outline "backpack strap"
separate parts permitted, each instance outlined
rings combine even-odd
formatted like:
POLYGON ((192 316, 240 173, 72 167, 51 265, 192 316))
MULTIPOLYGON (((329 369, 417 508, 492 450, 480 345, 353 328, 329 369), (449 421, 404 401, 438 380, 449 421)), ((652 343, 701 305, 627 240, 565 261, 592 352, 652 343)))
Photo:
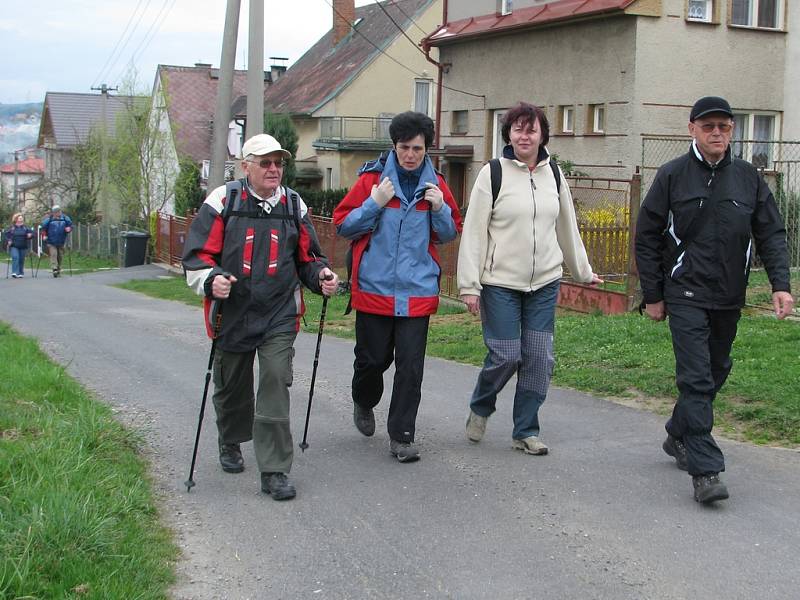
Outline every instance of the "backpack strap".
MULTIPOLYGON (((495 204, 502 184, 502 169, 500 161, 498 158, 494 158, 489 161, 490 169, 491 186, 492 196, 492 208, 495 204)), ((554 178, 558 195, 560 196, 561 182, 561 174, 557 162, 551 158, 549 162, 554 178)))
POLYGON ((226 201, 221 215, 224 225, 227 225, 228 220, 234 211, 234 205, 235 205, 243 187, 243 184, 241 180, 235 180, 226 183, 226 201))
POLYGON ((493 209, 499 193, 502 182, 502 169, 500 161, 498 158, 494 158, 489 161, 491 182, 492 200, 492 207, 493 209))
POLYGON ((552 157, 549 162, 551 169, 553 173, 556 185, 557 193, 560 197, 561 181, 561 176, 559 168, 557 163, 552 157))

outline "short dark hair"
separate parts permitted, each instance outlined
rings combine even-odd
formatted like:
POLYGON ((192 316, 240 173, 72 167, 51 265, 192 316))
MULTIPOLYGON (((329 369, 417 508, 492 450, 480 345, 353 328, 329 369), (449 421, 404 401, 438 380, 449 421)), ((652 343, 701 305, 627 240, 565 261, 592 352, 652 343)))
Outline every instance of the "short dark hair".
POLYGON ((406 111, 395 116, 392 120, 389 127, 389 133, 393 144, 409 141, 420 134, 424 136, 426 150, 433 145, 434 135, 434 124, 432 119, 426 115, 422 113, 411 111, 406 111))
POLYGON ((501 133, 503 139, 506 144, 510 143, 510 130, 513 124, 520 120, 524 123, 528 123, 532 125, 538 120, 541 134, 540 146, 546 146, 549 141, 549 124, 544 110, 537 106, 521 101, 508 110, 503 117, 501 133))

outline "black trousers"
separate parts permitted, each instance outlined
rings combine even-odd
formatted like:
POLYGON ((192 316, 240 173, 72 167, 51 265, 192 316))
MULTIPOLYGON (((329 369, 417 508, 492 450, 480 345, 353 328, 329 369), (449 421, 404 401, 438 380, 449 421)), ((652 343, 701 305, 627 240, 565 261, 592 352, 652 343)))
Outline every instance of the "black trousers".
POLYGON ((395 372, 387 426, 390 438, 402 442, 414 442, 415 423, 420 401, 429 317, 396 317, 370 314, 358 311, 356 317, 356 337, 354 371, 352 382, 352 400, 365 409, 375 408, 384 393, 383 374, 395 361, 395 372))
POLYGON ((670 304, 667 308, 676 364, 676 379, 679 395, 671 417, 665 427, 670 435, 683 440, 687 453, 688 472, 691 476, 725 471, 724 456, 711 434, 714 419, 712 403, 717 393, 726 380, 732 367, 730 352, 735 337, 741 310, 712 310, 688 305, 670 304))

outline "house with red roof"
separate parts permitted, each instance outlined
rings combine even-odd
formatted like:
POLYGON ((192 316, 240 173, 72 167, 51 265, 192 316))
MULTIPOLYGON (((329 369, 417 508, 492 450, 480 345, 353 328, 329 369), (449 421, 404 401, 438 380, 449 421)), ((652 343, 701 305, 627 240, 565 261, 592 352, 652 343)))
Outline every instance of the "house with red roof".
POLYGON ((17 200, 12 209, 25 213, 36 211, 36 204, 39 198, 39 192, 44 174, 44 159, 32 155, 27 156, 20 152, 18 160, 0 166, 0 196, 11 201, 17 200))
MULTIPOLYGON (((736 112, 736 140, 787 140, 785 128, 790 127, 795 139, 800 139, 800 117, 795 99, 800 85, 798 27, 798 7, 780 0, 453 0, 445 3, 442 24, 423 41, 424 47, 439 50, 444 68, 440 123, 442 167, 452 186, 470 189, 481 165, 501 152, 500 120, 507 109, 521 99, 545 108, 550 126, 550 150, 592 176, 629 178, 643 161, 643 136, 686 136, 689 110, 696 99, 705 95, 726 96, 736 112)), ((760 154, 758 144, 742 145, 743 158, 770 169, 774 158, 767 150, 760 154)))
POLYGON ((419 45, 422 38, 436 29, 441 22, 442 0, 387 0, 355 8, 353 0, 332 0, 334 26, 281 76, 268 87, 265 94, 265 109, 274 113, 289 113, 298 131, 297 176, 300 186, 334 189, 348 187, 355 182, 357 170, 367 160, 374 159, 381 152, 391 147, 388 125, 394 115, 407 110, 416 110, 435 117, 435 89, 436 63, 437 50, 427 55, 419 45))

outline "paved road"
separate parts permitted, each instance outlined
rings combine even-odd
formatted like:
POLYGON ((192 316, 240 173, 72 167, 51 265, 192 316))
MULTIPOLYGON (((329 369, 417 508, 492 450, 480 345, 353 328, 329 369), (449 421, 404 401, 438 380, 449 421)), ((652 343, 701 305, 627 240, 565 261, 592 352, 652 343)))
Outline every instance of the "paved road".
MULTIPOLYGON (((418 424, 422 461, 399 465, 388 453, 385 400, 377 409, 378 431, 373 438, 363 438, 352 425, 348 386, 353 342, 324 337, 307 452, 297 454, 292 475, 299 491, 296 501, 279 503, 260 493, 251 445, 244 446, 248 470, 238 475, 224 474, 217 465, 213 418, 206 418, 194 490, 188 495, 182 483, 186 478, 209 347, 202 332, 200 309, 138 295, 107 285, 124 280, 164 276, 159 267, 148 266, 75 277, 1 280, 0 318, 34 338, 76 378, 114 406, 125 421, 144 430, 151 445, 149 454, 167 522, 173 527, 183 551, 175 599, 372 598, 677 599, 683 598, 788 599, 800 596, 800 453, 721 441, 730 466, 725 478, 733 498, 712 508, 693 502, 690 481, 660 450, 663 431, 660 417, 568 390, 553 389, 542 411, 543 438, 552 448, 548 457, 529 457, 510 449, 510 396, 505 393, 481 445, 467 443, 463 430, 468 398, 477 369, 433 358, 428 361, 418 424)), ((292 414, 296 441, 301 437, 316 335, 298 337, 292 414)))

